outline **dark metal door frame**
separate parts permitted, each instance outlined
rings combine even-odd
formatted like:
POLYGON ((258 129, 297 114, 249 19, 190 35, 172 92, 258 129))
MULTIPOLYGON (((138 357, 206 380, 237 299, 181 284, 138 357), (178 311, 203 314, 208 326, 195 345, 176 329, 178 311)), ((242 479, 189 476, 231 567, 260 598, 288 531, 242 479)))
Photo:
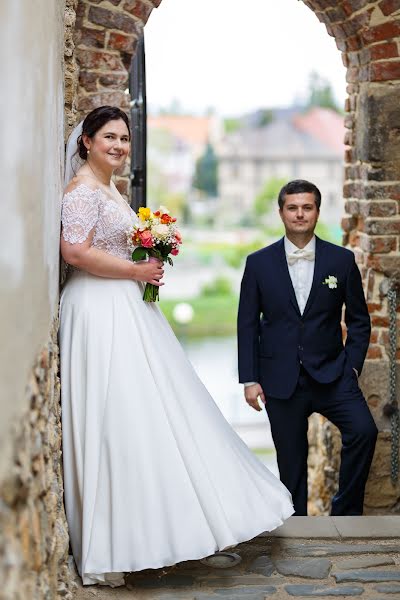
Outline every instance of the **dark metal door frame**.
POLYGON ((131 187, 131 206, 136 213, 140 206, 146 206, 147 168, 147 121, 146 88, 145 53, 144 38, 143 35, 138 42, 136 53, 132 60, 129 78, 129 89, 131 97, 130 108, 131 106, 131 126, 132 130, 131 151, 131 171, 130 175, 131 187))

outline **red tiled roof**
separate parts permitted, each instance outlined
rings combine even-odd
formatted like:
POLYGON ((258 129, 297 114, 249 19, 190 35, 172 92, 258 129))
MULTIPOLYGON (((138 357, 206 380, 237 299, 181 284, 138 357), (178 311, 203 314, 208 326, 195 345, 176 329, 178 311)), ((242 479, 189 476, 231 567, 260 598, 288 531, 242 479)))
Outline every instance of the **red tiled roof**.
POLYGON ((344 146, 344 138, 345 134, 344 119, 341 115, 330 109, 315 107, 305 114, 298 114, 293 117, 293 125, 302 131, 307 133, 332 149, 338 152, 343 152, 344 146))
POLYGON ((163 129, 175 136, 182 139, 190 144, 198 144, 202 145, 206 144, 210 136, 211 120, 209 117, 202 117, 184 116, 178 115, 174 116, 166 115, 161 115, 159 116, 149 116, 147 122, 149 128, 163 129))

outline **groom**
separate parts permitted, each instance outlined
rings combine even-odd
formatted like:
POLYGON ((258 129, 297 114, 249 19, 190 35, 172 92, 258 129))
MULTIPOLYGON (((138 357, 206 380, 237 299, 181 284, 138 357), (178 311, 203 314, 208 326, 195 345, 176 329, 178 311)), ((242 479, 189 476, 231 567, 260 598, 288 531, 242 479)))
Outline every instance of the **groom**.
POLYGON ((307 439, 308 417, 314 412, 322 414, 339 428, 342 438, 342 446, 339 489, 332 502, 332 515, 362 515, 364 490, 375 447, 377 429, 358 383, 369 343, 370 323, 359 271, 351 251, 319 239, 313 234, 319 215, 321 195, 317 187, 308 181, 294 180, 283 187, 278 197, 279 211, 286 233, 284 238, 250 255, 247 260, 241 288, 238 319, 239 381, 245 384, 244 392, 247 403, 256 410, 261 410, 258 399, 264 403, 269 417, 281 479, 292 494, 296 515, 307 515, 307 439), (346 342, 342 341, 341 317, 345 304, 346 342))

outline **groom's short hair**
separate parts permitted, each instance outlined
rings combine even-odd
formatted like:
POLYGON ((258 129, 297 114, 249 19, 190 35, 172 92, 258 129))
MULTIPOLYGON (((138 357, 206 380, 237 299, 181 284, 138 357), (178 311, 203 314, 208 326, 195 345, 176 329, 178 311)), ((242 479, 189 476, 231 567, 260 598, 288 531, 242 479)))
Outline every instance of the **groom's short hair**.
POLYGON ((309 181, 305 180, 297 179, 289 182, 280 190, 278 198, 278 202, 280 210, 282 210, 284 205, 285 199, 286 196, 295 194, 304 193, 310 193, 314 194, 315 202, 319 211, 321 202, 321 193, 317 186, 309 181))

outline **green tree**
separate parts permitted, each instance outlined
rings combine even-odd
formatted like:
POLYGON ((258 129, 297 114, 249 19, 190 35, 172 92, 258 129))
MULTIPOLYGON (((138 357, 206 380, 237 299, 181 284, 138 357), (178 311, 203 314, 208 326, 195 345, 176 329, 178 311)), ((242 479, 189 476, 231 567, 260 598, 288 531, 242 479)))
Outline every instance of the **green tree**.
POLYGON ((274 119, 274 114, 272 110, 270 109, 263 109, 260 114, 258 127, 264 127, 270 124, 274 119))
POLYGON ((315 71, 310 72, 308 88, 306 104, 306 108, 318 107, 327 108, 334 110, 337 112, 341 112, 334 95, 331 83, 315 71))
POLYGON ((217 196, 217 158, 212 146, 209 142, 202 156, 197 160, 195 170, 193 181, 193 187, 198 190, 205 193, 208 196, 217 196))
POLYGON ((233 133, 239 130, 242 126, 241 120, 238 118, 225 118, 223 122, 224 130, 225 134, 228 134, 233 133))
POLYGON ((254 202, 254 211, 256 216, 260 217, 265 215, 269 213, 274 204, 276 204, 279 192, 283 186, 287 183, 288 180, 283 178, 272 177, 265 182, 263 188, 257 196, 254 202))

